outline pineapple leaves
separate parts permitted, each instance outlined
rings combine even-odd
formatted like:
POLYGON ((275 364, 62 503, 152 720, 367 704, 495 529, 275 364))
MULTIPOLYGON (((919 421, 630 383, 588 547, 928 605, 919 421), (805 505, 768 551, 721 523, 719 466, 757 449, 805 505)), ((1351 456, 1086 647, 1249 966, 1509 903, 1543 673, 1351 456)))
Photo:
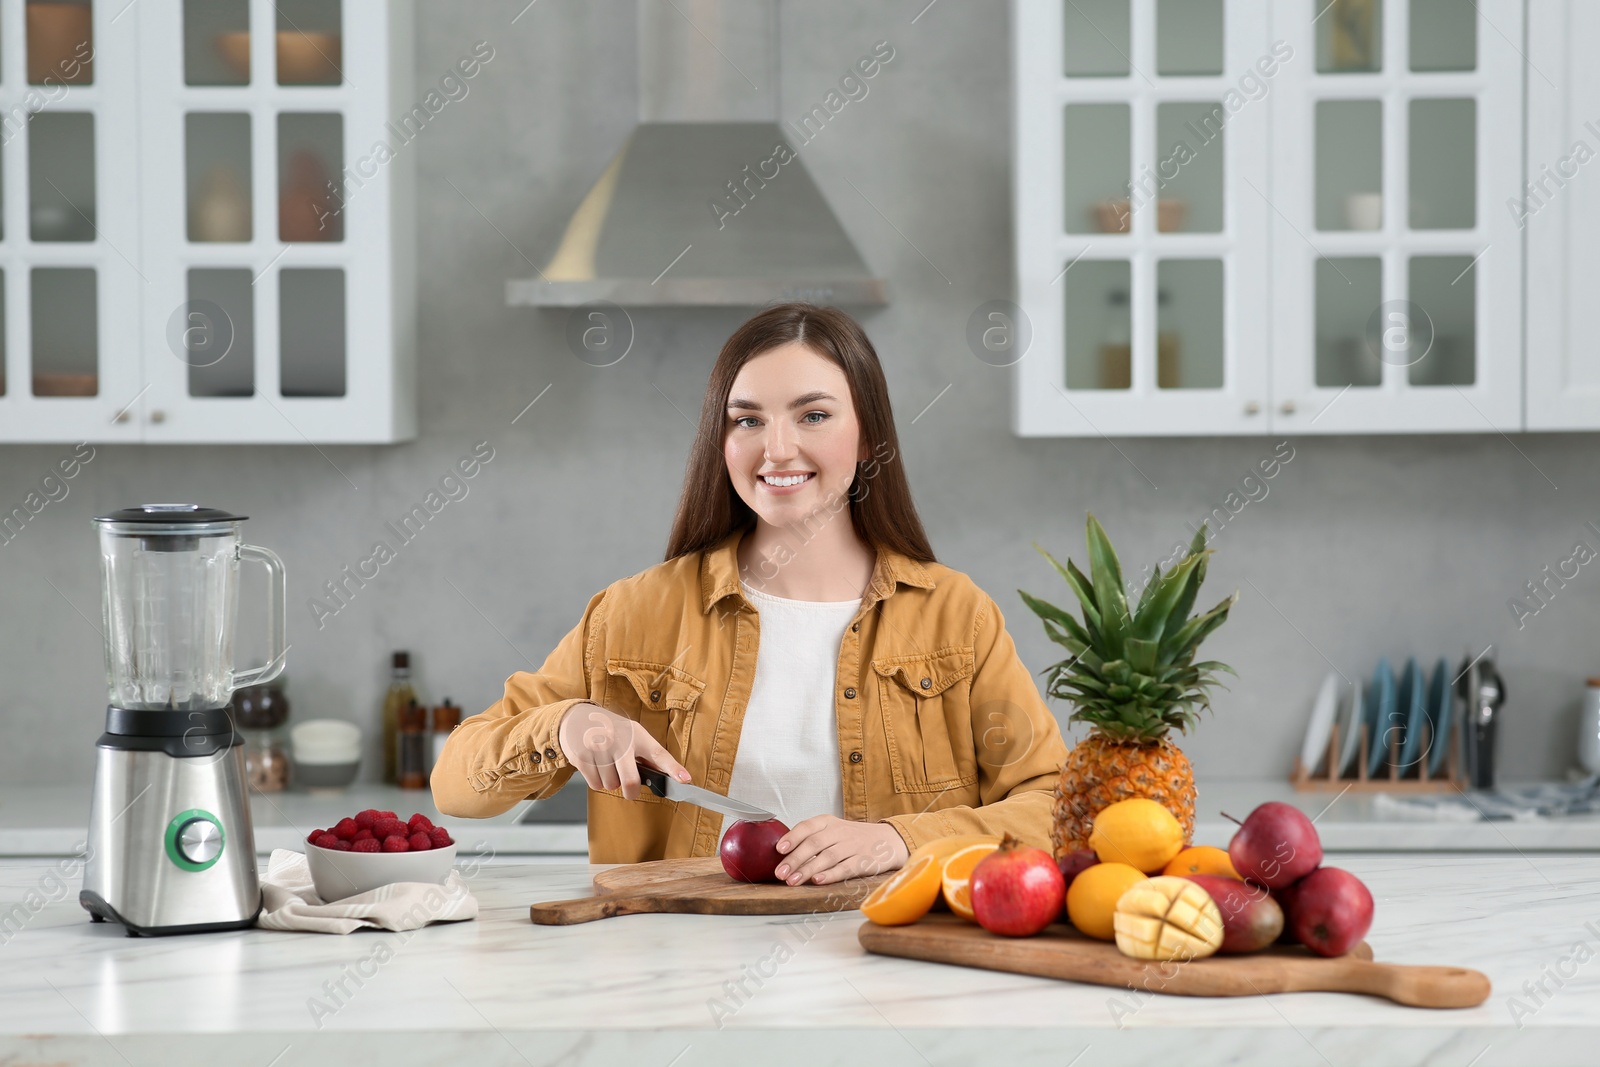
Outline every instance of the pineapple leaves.
POLYGON ((1070 558, 1063 565, 1038 545, 1034 546, 1066 581, 1083 609, 1081 621, 1070 612, 1018 589, 1025 604, 1042 620, 1047 636, 1073 654, 1043 671, 1047 696, 1072 704, 1069 722, 1090 724, 1092 737, 1143 743, 1161 739, 1170 729, 1186 733, 1211 706, 1210 689, 1219 685, 1216 672, 1236 673, 1228 665, 1212 660, 1195 662, 1197 647, 1226 620, 1237 593, 1190 619, 1211 553, 1204 523, 1195 531, 1186 555, 1168 570, 1155 566, 1131 613, 1118 558, 1101 523, 1090 513, 1085 524, 1089 567, 1087 576, 1070 558))
MULTIPOLYGON (((1172 624, 1170 620, 1173 610, 1189 590, 1191 574, 1200 561, 1200 557, 1189 556, 1158 580, 1153 580, 1147 588, 1132 626, 1133 636, 1146 641, 1159 642, 1167 626, 1172 624)), ((1182 625, 1181 616, 1175 625, 1182 625)))
MULTIPOLYGON (((1075 618, 1062 609, 1032 596, 1019 588, 1019 593, 1026 605, 1043 619, 1048 633, 1052 622, 1056 624, 1079 646, 1087 647, 1092 643, 1089 635, 1075 618)), ((1076 652, 1082 649, 1050 633, 1052 639, 1076 652)))
POLYGON ((1198 592, 1205 578, 1207 563, 1211 550, 1206 548, 1206 527, 1202 522, 1190 546, 1190 554, 1185 557, 1185 562, 1193 558, 1196 562, 1181 595, 1174 603, 1166 621, 1164 633, 1175 631, 1185 623, 1194 607, 1198 592))
POLYGON ((1130 637, 1125 643, 1124 647, 1127 660, 1132 669, 1143 675, 1153 674, 1156 669, 1156 660, 1158 649, 1158 642, 1130 637))
POLYGON ((1103 632, 1110 647, 1120 647, 1128 636, 1130 620, 1127 602, 1123 590, 1123 581, 1117 556, 1103 528, 1091 513, 1086 522, 1093 591, 1100 610, 1099 627, 1103 632))

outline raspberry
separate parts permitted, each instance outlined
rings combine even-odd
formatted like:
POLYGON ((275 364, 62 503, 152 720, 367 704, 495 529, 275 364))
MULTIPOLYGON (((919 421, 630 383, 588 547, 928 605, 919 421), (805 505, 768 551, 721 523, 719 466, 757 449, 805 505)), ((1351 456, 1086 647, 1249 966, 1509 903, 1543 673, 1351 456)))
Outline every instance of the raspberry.
POLYGON ((409 838, 409 848, 413 851, 419 851, 430 850, 432 847, 432 841, 428 834, 420 831, 411 834, 409 838))
POLYGON ((351 844, 350 851, 354 852, 371 853, 377 853, 382 851, 382 846, 375 838, 370 837, 356 840, 351 844))
POLYGON ((317 829, 307 835, 306 840, 309 843, 315 844, 319 837, 328 832, 327 830, 317 829))
POLYGON ((430 840, 433 848, 444 848, 454 843, 446 829, 441 826, 435 826, 429 833, 430 840))
POLYGON ((406 838, 397 834, 388 836, 383 840, 382 849, 385 852, 407 852, 411 850, 410 844, 406 838))
POLYGON ((311 843, 319 847, 327 849, 336 849, 340 843, 340 839, 332 833, 324 831, 314 840, 311 843))
POLYGON ((376 839, 376 836, 371 829, 365 828, 358 831, 352 839, 352 844, 359 841, 376 839))
POLYGON ((329 831, 341 839, 348 841, 353 839, 359 830, 357 823, 353 818, 346 817, 341 820, 329 831))
POLYGON ((357 825, 362 829, 370 830, 379 817, 379 813, 374 809, 365 809, 355 815, 354 819, 357 825))
POLYGON ((337 850, 342 851, 351 851, 352 845, 351 841, 335 838, 335 843, 332 847, 337 850))
POLYGON ((420 831, 425 833, 430 832, 433 828, 433 824, 427 817, 420 813, 414 813, 406 824, 412 833, 420 831))
POLYGON ((392 819, 397 819, 398 817, 394 811, 385 810, 376 812, 379 819, 385 818, 392 819))
POLYGON ((409 836, 409 830, 404 823, 395 818, 384 818, 375 823, 373 827, 373 834, 381 840, 396 835, 403 837, 409 836))

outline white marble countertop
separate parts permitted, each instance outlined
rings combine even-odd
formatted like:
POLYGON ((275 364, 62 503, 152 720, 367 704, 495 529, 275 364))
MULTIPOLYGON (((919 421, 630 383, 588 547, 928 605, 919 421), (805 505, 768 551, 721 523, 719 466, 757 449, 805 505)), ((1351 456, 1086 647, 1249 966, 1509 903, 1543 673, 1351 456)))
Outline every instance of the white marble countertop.
MULTIPOLYGON (((1272 799, 1292 803, 1314 816, 1326 851, 1577 851, 1600 852, 1600 814, 1524 822, 1440 823, 1385 818, 1374 810, 1373 794, 1296 792, 1286 781, 1255 779, 1202 779, 1198 785, 1196 842, 1225 846, 1235 826, 1220 815, 1224 811, 1242 819, 1255 805, 1272 799)), ((257 852, 264 857, 274 848, 298 848, 308 831, 369 806, 408 814, 418 810, 439 822, 430 791, 360 784, 340 794, 321 795, 293 792, 251 795, 257 852)), ((0 856, 69 856, 85 838, 90 787, 0 785, 0 856)), ((577 813, 573 822, 519 824, 528 804, 493 818, 480 820, 444 818, 465 845, 480 842, 500 855, 552 855, 587 858, 587 835, 580 808, 564 789, 560 811, 577 813)))
POLYGON ((1476 967, 1494 983, 1490 999, 1474 1009, 1426 1011, 1358 995, 1309 993, 1237 998, 1143 997, 1109 988, 870 955, 856 943, 859 911, 809 917, 627 916, 571 927, 537 927, 527 921, 530 902, 585 894, 595 868, 576 864, 480 864, 464 849, 462 870, 481 905, 478 920, 402 933, 371 931, 346 936, 250 931, 149 939, 127 938, 116 925, 93 925, 75 901, 79 879, 68 861, 8 860, 0 868, 0 1062, 111 1064, 417 1064, 827 1064, 1094 1065, 1167 1061, 1185 1064, 1433 1064, 1487 1067, 1592 1063, 1600 1029, 1600 859, 1577 855, 1347 854, 1337 862, 1365 879, 1378 904, 1369 942, 1380 961, 1476 967))
MULTIPOLYGON (((524 804, 490 819, 456 819, 440 816, 429 790, 403 790, 393 786, 359 784, 339 793, 319 794, 291 791, 271 793, 252 792, 251 804, 256 853, 264 858, 275 848, 300 849, 311 829, 325 828, 342 817, 368 807, 395 811, 405 818, 415 811, 451 826, 464 847, 487 847, 502 855, 555 855, 582 862, 588 858, 587 830, 579 807, 578 821, 524 824, 517 821, 532 805, 524 804)), ((85 840, 91 791, 89 787, 0 785, 0 857, 72 856, 85 840)))

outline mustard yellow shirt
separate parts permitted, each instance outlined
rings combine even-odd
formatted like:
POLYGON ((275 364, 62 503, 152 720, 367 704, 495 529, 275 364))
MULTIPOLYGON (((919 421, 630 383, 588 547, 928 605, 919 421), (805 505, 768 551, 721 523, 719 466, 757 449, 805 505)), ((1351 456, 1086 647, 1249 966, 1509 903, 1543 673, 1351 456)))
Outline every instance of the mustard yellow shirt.
MULTIPOLYGON (((1049 850, 1053 785, 1067 750, 1058 725, 1017 652, 997 604, 963 573, 879 547, 871 580, 838 651, 836 703, 844 818, 893 824, 909 848, 955 833, 1007 833, 1049 850)), ((558 791, 575 771, 556 743, 559 720, 575 703, 591 702, 639 722, 687 768, 695 784, 726 794, 756 663, 760 616, 740 591, 737 546, 745 531, 739 529, 712 549, 675 558, 613 583, 590 599, 581 619, 535 672, 519 671, 508 677, 502 699, 453 730, 430 777, 435 803, 445 816, 486 818, 558 791)), ((692 805, 666 801, 645 790, 632 802, 615 789, 590 791, 588 823, 590 862, 614 863, 715 854, 723 815, 692 805)))

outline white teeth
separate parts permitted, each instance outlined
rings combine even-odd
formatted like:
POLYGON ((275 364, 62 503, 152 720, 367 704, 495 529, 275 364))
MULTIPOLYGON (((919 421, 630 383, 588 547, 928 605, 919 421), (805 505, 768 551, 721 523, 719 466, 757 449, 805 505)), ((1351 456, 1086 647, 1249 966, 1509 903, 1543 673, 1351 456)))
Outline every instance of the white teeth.
POLYGON ((796 485, 804 481, 812 475, 805 474, 779 478, 775 478, 763 475, 762 478, 767 484, 780 487, 796 485))

